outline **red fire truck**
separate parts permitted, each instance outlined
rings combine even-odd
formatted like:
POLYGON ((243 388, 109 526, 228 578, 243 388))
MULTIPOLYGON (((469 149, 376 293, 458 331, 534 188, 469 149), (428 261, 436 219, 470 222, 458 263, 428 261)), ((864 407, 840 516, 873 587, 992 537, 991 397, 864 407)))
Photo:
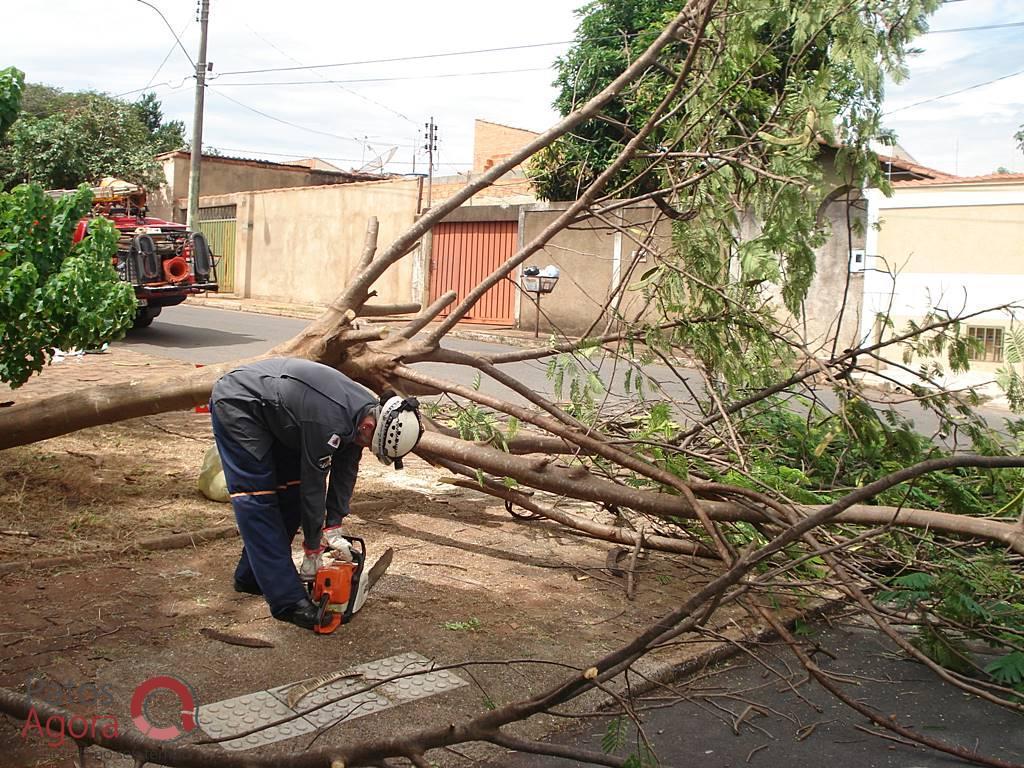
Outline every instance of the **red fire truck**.
POLYGON ((101 216, 111 221, 120 235, 114 265, 121 279, 133 285, 138 303, 134 328, 148 327, 165 307, 182 303, 189 295, 218 291, 215 258, 202 232, 190 232, 185 225, 147 216, 145 190, 137 185, 114 179, 105 179, 100 186, 93 188, 94 202, 92 214, 78 223, 73 239, 76 243, 86 236, 90 221, 101 216))

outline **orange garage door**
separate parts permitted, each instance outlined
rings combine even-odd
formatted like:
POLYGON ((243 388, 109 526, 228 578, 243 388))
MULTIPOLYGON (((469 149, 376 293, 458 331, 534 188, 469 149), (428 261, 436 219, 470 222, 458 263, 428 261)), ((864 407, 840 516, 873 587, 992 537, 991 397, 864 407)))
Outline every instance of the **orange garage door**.
MULTIPOLYGON (((454 290, 458 297, 453 307, 497 267, 509 258, 515 251, 517 242, 517 222, 512 221, 486 222, 452 222, 438 224, 433 231, 433 243, 430 270, 430 301, 434 300, 447 291, 454 290)), ((504 279, 487 291, 464 318, 463 322, 503 325, 514 325, 515 286, 510 279, 504 279)))

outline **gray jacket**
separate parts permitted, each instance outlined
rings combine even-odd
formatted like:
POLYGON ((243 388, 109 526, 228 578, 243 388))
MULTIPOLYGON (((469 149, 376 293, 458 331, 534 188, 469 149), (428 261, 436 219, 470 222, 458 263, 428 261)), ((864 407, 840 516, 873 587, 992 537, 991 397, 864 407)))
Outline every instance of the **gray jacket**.
POLYGON ((259 461, 269 458, 275 440, 298 454, 300 458, 302 525, 306 549, 319 549, 325 514, 335 525, 346 514, 356 479, 361 447, 354 443, 357 425, 377 403, 377 398, 367 389, 330 367, 301 358, 272 358, 243 366, 228 373, 214 385, 211 402, 218 404, 217 417, 234 439, 259 461), (329 473, 331 478, 325 493, 325 483, 329 473), (253 421, 264 429, 252 428, 253 421))

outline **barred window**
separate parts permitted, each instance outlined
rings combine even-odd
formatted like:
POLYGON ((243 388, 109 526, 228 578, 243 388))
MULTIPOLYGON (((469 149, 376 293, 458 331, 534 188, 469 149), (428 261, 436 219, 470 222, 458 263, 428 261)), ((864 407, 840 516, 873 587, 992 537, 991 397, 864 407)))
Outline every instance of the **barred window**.
POLYGON ((968 326, 967 333, 969 338, 977 340, 977 344, 970 354, 970 360, 980 362, 1003 362, 1003 352, 1004 344, 1002 328, 992 327, 968 326))
POLYGON ((197 212, 199 221, 228 220, 235 220, 237 207, 235 204, 228 205, 214 206, 199 208, 197 212))

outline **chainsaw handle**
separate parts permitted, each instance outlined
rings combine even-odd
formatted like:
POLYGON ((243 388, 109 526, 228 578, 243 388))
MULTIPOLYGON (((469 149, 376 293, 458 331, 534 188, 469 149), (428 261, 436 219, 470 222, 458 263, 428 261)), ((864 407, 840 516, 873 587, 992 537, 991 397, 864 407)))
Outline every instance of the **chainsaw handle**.
POLYGON ((366 546, 363 538, 351 536, 344 536, 349 541, 350 545, 358 544, 358 552, 353 546, 353 559, 358 565, 361 570, 366 558, 366 546))

